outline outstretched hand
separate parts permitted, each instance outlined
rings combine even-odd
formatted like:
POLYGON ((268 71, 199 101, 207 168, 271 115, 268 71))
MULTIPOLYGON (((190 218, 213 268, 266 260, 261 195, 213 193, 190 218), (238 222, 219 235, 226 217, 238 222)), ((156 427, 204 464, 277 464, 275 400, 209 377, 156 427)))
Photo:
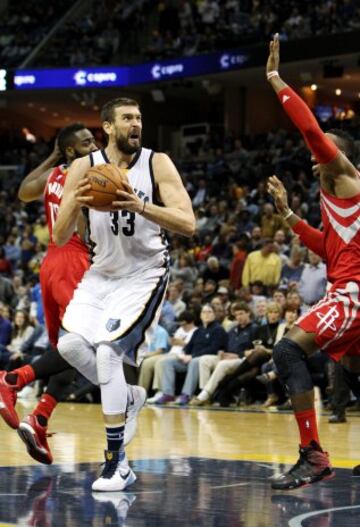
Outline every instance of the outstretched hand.
POLYGON ((285 215, 289 210, 288 199, 287 192, 283 183, 276 177, 278 176, 273 175, 268 179, 267 190, 274 200, 275 205, 277 210, 280 214, 285 215))
POLYGON ((280 57, 280 48, 279 35, 280 34, 276 33, 273 38, 274 39, 270 41, 269 49, 270 48, 269 56, 267 62, 266 69, 266 73, 267 75, 271 72, 280 70, 279 69, 280 57))

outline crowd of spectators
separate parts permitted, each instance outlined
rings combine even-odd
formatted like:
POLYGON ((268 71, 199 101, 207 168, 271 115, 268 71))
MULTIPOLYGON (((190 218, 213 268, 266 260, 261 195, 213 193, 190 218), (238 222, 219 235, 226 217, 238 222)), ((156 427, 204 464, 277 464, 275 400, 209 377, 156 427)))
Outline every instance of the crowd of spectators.
POLYGON ((3 67, 17 67, 30 53, 73 4, 72 0, 63 0, 56 2, 49 2, 45 0, 39 0, 36 2, 29 2, 26 0, 20 0, 16 2, 7 2, 6 12, 2 13, 0 24, 0 62, 3 67))
MULTIPOLYGON (((69 18, 54 35, 36 58, 34 64, 38 66, 77 66, 140 62, 146 58, 150 60, 215 51, 266 42, 275 32, 279 32, 281 40, 291 40, 357 30, 360 28, 360 7, 353 0, 321 0, 314 2, 259 0, 169 0, 140 0, 133 2, 107 0, 93 1, 86 2, 86 9, 69 18)), ((0 56, 4 66, 18 66, 50 29, 73 4, 68 0, 49 4, 39 0, 34 6, 26 2, 9 3, 9 8, 2 18, 0 42, 0 56)))
MULTIPOLYGON (((326 286, 326 267, 319 257, 302 246, 300 241, 277 212, 266 190, 266 178, 275 173, 282 179, 288 191, 289 204, 296 213, 317 228, 320 223, 318 180, 312 175, 310 157, 301 138, 282 129, 251 137, 210 137, 194 146, 177 163, 192 201, 196 215, 197 233, 191 240, 171 235, 171 281, 158 328, 147 356, 140 371, 140 382, 150 392, 154 390, 153 402, 173 402, 196 405, 215 403, 226 406, 244 401, 262 401, 266 407, 279 401, 288 404, 272 365, 271 352, 273 345, 294 323, 299 315, 305 312, 323 296, 326 286)), ((9 149, 22 163, 10 182, 2 173, 0 181, 0 367, 7 369, 33 360, 48 347, 42 309, 39 282, 39 267, 49 239, 41 202, 26 205, 16 199, 17 186, 24 174, 34 167, 49 153, 50 145, 40 139, 34 145, 12 136, 0 148, 0 163, 6 161, 9 149)), ((324 392, 329 382, 324 356, 318 353, 312 364, 314 379, 324 392)))

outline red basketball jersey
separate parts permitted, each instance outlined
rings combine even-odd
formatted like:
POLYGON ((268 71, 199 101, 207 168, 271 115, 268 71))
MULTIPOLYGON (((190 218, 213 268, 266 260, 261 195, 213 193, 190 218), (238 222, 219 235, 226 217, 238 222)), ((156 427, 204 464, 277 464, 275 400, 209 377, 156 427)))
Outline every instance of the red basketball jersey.
MULTIPOLYGON (((52 232, 58 213, 63 193, 63 189, 68 171, 66 165, 60 165, 51 172, 48 178, 44 193, 44 200, 45 210, 50 237, 48 248, 51 249, 56 247, 52 238, 52 232)), ((71 238, 63 248, 67 248, 69 247, 83 251, 88 251, 87 247, 82 241, 78 233, 74 233, 71 238)))
POLYGON ((330 195, 321 188, 321 209, 324 237, 324 246, 326 254, 327 270, 328 278, 331 283, 344 284, 350 281, 360 282, 360 193, 351 198, 342 199, 330 195))

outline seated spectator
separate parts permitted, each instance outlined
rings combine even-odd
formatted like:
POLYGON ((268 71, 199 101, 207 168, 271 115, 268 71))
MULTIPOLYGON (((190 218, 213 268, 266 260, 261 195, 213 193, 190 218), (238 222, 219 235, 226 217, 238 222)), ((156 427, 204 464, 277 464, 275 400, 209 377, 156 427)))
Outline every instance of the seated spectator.
POLYGON ((217 257, 213 256, 210 256, 207 261, 207 265, 205 269, 202 274, 202 276, 205 282, 208 280, 213 280, 217 283, 222 280, 227 280, 229 277, 229 271, 225 266, 221 265, 217 257))
POLYGON ((258 327, 253 343, 253 347, 245 351, 245 358, 239 366, 230 374, 225 377, 221 382, 215 395, 216 400, 219 401, 221 406, 229 406, 234 399, 243 387, 245 387, 254 380, 259 373, 262 365, 271 360, 272 351, 281 317, 281 310, 278 304, 272 302, 267 305, 267 324, 262 326, 258 327))
POLYGON ((185 355, 177 357, 169 357, 163 361, 163 376, 161 380, 161 384, 164 394, 162 403, 174 401, 175 397, 175 376, 176 372, 186 372, 186 377, 180 395, 175 402, 181 405, 187 404, 195 392, 198 385, 199 375, 199 360, 202 355, 216 355, 221 350, 226 349, 227 341, 227 335, 225 331, 215 319, 215 313, 210 304, 206 304, 202 307, 201 314, 201 318, 202 326, 195 331, 190 341, 185 347, 185 355))
POLYGON ((25 343, 31 336, 34 330, 34 329, 30 324, 28 314, 22 310, 17 310, 15 314, 12 335, 10 343, 6 348, 3 348, 0 357, 0 369, 5 369, 9 371, 21 366, 27 362, 29 362, 22 351, 22 348, 25 343))
POLYGON ((294 246, 291 250, 290 257, 288 261, 282 268, 280 280, 281 284, 288 284, 290 288, 299 284, 300 280, 304 267, 303 261, 304 257, 304 253, 301 247, 294 246))
POLYGON ((5 317, 4 316, 5 308, 4 304, 0 304, 0 349, 5 347, 10 343, 12 331, 12 325, 10 321, 5 317))
POLYGON ((171 347, 168 353, 161 355, 155 365, 154 378, 152 388, 156 391, 153 397, 147 399, 147 403, 163 404, 166 400, 162 391, 161 381, 163 373, 163 361, 170 357, 174 358, 183 356, 185 354, 184 349, 185 345, 190 341, 193 334, 196 329, 194 312, 189 311, 184 311, 179 318, 179 327, 176 331, 173 337, 169 339, 171 347))
POLYGON ((148 392, 150 391, 156 364, 168 350, 169 344, 169 335, 166 329, 160 325, 160 322, 154 330, 148 351, 143 358, 140 368, 138 383, 141 386, 148 392))
POLYGON ((326 270, 326 266, 318 255, 312 251, 308 249, 308 257, 309 263, 305 264, 300 279, 298 290, 304 302, 307 306, 311 306, 317 303, 325 294, 327 281, 326 270))
MULTIPOLYGON (((272 359, 261 367, 261 374, 256 377, 257 380, 266 386, 267 392, 267 398, 263 406, 267 408, 277 403, 283 394, 283 387, 277 379, 277 374, 273 360, 272 359)), ((293 328, 300 314, 300 310, 295 308, 291 305, 285 304, 283 308, 284 316, 284 322, 279 323, 276 334, 275 344, 291 329, 293 328)))
POLYGON ((198 396, 190 401, 190 405, 196 406, 200 406, 209 404, 213 395, 219 384, 226 375, 234 371, 243 362, 245 351, 250 348, 257 331, 257 326, 251 322, 252 312, 246 303, 239 303, 234 306, 234 311, 237 324, 234 328, 229 331, 226 350, 220 350, 217 355, 203 355, 199 361, 199 371, 200 387, 202 390, 198 396))
POLYGON ((197 273, 196 268, 192 259, 190 255, 182 254, 175 262, 170 271, 171 279, 174 280, 181 278, 184 283, 184 288, 187 290, 192 290, 193 284, 197 277, 197 273))
POLYGON ((180 315, 184 312, 186 308, 186 304, 185 303, 181 298, 181 293, 179 288, 176 284, 172 283, 170 283, 168 289, 168 300, 171 305, 172 305, 176 318, 178 319, 180 315))
POLYGON ((253 251, 249 253, 246 259, 243 271, 242 282, 244 286, 248 286, 256 281, 261 281, 266 286, 275 287, 279 284, 281 271, 281 258, 275 253, 272 240, 268 239, 262 242, 262 246, 260 250, 253 251))
POLYGON ((255 317, 255 321, 257 325, 262 326, 260 325, 264 325, 267 323, 267 319, 266 315, 267 311, 267 300, 265 299, 262 299, 255 301, 255 312, 254 310, 255 317))
POLYGON ((3 247, 0 247, 0 275, 7 277, 10 277, 12 272, 12 267, 10 262, 7 258, 3 247))

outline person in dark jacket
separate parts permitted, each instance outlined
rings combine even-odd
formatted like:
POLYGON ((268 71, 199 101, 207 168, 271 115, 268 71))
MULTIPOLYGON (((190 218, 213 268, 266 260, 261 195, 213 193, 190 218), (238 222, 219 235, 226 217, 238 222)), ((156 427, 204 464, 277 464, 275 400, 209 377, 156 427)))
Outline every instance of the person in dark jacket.
POLYGON ((188 403, 197 388, 199 377, 199 359, 204 355, 215 355, 222 350, 226 350, 227 344, 227 334, 220 324, 215 319, 215 313, 213 307, 209 304, 205 304, 202 308, 200 316, 202 324, 194 333, 190 341, 185 347, 185 355, 181 357, 170 357, 163 362, 162 390, 165 394, 156 404, 163 404, 175 400, 175 380, 176 372, 186 372, 186 377, 181 391, 181 395, 176 399, 177 403, 183 405, 188 403))

